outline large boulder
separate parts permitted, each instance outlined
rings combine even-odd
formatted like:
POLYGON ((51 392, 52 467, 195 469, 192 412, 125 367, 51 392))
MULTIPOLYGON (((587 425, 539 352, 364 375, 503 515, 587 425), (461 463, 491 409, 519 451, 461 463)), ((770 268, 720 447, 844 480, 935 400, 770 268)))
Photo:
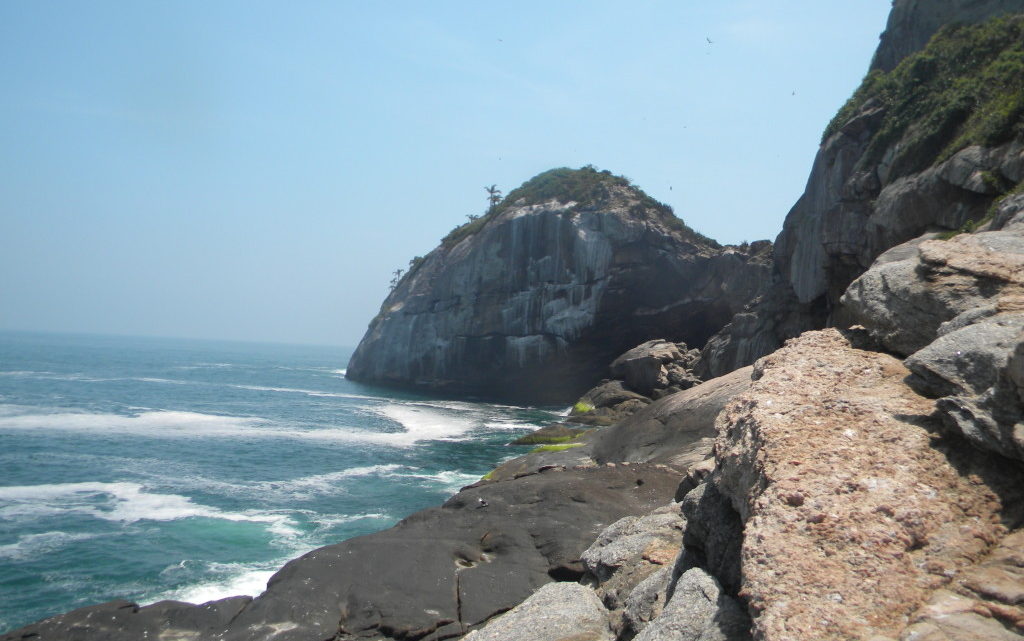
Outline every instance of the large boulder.
MULTIPOLYGON (((740 549, 742 593, 753 618, 754 638, 768 640, 901 638, 910 613, 924 607, 937 592, 984 565, 993 546, 1007 534, 1005 524, 1019 523, 1024 477, 1019 466, 969 447, 956 436, 936 437, 935 402, 917 394, 904 382, 910 372, 893 356, 857 349, 837 330, 806 333, 757 363, 752 389, 734 399, 719 418, 720 432, 716 446, 717 467, 705 483, 727 498, 744 528, 740 549)), ((687 514, 688 532, 696 520, 706 519, 697 511, 687 514)), ((999 615, 980 608, 975 613, 991 619, 999 615)))
POLYGON ((740 602, 724 593, 715 578, 700 568, 692 568, 684 573, 674 584, 671 596, 659 616, 636 637, 636 641, 660 641, 666 639, 681 641, 745 641, 750 639, 750 620, 740 602))
POLYGON ((681 548, 684 520, 677 504, 673 503, 645 515, 625 517, 605 529, 581 557, 591 581, 607 607, 613 611, 621 610, 629 596, 640 583, 661 569, 672 566, 681 548))
POLYGON ((767 247, 758 246, 759 253, 721 246, 689 229, 665 207, 619 177, 586 167, 580 170, 558 169, 541 174, 514 191, 489 214, 454 231, 441 245, 411 267, 382 305, 348 365, 347 376, 354 380, 528 403, 571 403, 598 380, 609 362, 627 349, 658 336, 699 346, 756 296, 769 277, 767 247))
POLYGON ((946 427, 963 436, 975 446, 1011 458, 1024 461, 1024 382, 1019 375, 1024 354, 1024 299, 1021 299, 1020 312, 1000 314, 945 334, 907 359, 906 364, 916 376, 910 382, 927 394, 939 397, 938 410, 946 427))
POLYGON ((841 301, 851 319, 865 326, 886 348, 903 355, 910 355, 934 341, 939 335, 1017 306, 1017 301, 1024 298, 1024 233, 1013 230, 958 235, 946 241, 923 237, 897 247, 880 256, 872 268, 851 284, 841 301))
POLYGON ((592 590, 575 583, 552 583, 544 586, 525 601, 508 612, 491 621, 484 627, 464 637, 465 641, 615 641, 609 625, 609 614, 592 590))
POLYGON ((965 437, 978 447, 1024 461, 1024 386, 1020 385, 1021 355, 1024 351, 1024 226, 1015 222, 1021 215, 1024 203, 1018 196, 999 206, 989 231, 958 235, 946 241, 923 237, 897 247, 880 256, 872 268, 853 283, 842 300, 851 318, 864 325, 881 344, 894 352, 909 356, 905 363, 915 375, 910 381, 920 392, 939 399, 937 410, 945 427, 965 437))

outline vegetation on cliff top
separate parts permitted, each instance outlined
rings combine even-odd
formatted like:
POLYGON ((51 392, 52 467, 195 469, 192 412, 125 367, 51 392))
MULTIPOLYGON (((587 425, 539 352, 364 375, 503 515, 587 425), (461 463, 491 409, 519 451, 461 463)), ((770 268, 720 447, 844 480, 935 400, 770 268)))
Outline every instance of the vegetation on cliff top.
POLYGON ((546 171, 532 178, 513 190, 499 203, 493 205, 485 215, 475 218, 451 231, 441 242, 445 247, 451 246, 482 229, 488 222, 513 207, 534 205, 553 200, 563 203, 575 202, 577 208, 599 207, 609 202, 615 188, 628 188, 640 199, 634 207, 636 214, 646 211, 654 214, 668 227, 681 233, 686 240, 716 247, 720 246, 717 242, 693 230, 673 214, 671 207, 657 201, 632 184, 626 177, 614 175, 609 170, 599 170, 589 165, 579 169, 559 168, 546 171))
POLYGON ((870 142, 861 163, 872 165, 881 162, 887 151, 899 143, 892 161, 892 177, 920 171, 970 145, 996 146, 1024 134, 1024 15, 998 18, 978 26, 949 25, 940 30, 923 50, 906 58, 892 72, 872 71, 827 127, 823 139, 835 134, 870 100, 886 109, 881 126, 870 142))

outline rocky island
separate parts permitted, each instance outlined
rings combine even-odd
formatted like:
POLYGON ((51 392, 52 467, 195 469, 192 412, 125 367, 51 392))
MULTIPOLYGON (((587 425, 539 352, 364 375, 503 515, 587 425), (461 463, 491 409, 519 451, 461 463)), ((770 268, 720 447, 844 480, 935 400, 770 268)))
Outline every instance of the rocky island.
POLYGON ((871 71, 826 131, 807 186, 774 243, 725 248, 697 234, 625 180, 591 168, 549 171, 523 185, 485 216, 456 230, 396 284, 352 360, 350 376, 375 383, 518 401, 577 401, 568 422, 533 435, 539 450, 505 463, 443 504, 414 514, 388 530, 321 548, 285 565, 262 593, 203 604, 113 602, 70 612, 3 635, 3 641, 131 639, 305 641, 404 640, 770 640, 975 641, 1024 639, 1024 118, 1024 1, 896 0, 871 71))

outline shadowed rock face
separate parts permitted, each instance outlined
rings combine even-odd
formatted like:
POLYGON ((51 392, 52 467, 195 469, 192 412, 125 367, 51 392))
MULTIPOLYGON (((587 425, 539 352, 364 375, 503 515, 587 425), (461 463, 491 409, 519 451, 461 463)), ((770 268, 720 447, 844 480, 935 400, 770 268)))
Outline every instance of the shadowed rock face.
POLYGON ((603 376, 610 361, 625 350, 654 337, 700 345, 757 294, 768 277, 765 246, 754 244, 762 259, 729 247, 724 249, 685 228, 669 211, 620 179, 603 186, 598 195, 583 202, 557 197, 539 203, 506 205, 474 224, 480 228, 458 240, 452 237, 432 252, 398 284, 369 328, 348 366, 348 376, 355 380, 519 402, 571 402, 603 376))

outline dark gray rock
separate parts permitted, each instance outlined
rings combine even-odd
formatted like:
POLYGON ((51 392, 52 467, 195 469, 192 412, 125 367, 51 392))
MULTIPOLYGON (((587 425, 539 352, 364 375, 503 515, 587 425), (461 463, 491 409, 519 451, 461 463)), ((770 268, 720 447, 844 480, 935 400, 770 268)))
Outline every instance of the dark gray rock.
POLYGON ((581 467, 592 467, 596 465, 591 456, 592 448, 592 439, 596 433, 592 431, 582 435, 579 439, 570 444, 555 445, 559 448, 552 451, 533 451, 518 457, 513 458, 500 464, 485 477, 487 481, 495 482, 513 479, 551 469, 561 469, 581 467), (566 445, 572 445, 564 449, 560 449, 566 445))
POLYGON ((521 604, 490 622, 484 627, 464 637, 465 641, 613 641, 615 637, 609 626, 609 614, 592 590, 575 583, 551 583, 542 587, 521 604))
POLYGON ((715 578, 700 568, 692 568, 683 574, 675 583, 669 600, 660 615, 642 630, 635 641, 660 641, 666 639, 677 641, 742 641, 750 639, 750 619, 737 601, 724 593, 715 578))
POLYGON ((251 597, 239 596, 197 605, 173 601, 162 601, 144 607, 122 600, 81 608, 0 636, 1 641, 97 641, 160 639, 172 639, 176 641, 206 641, 223 632, 232 620, 252 601, 251 597))
POLYGON ((531 433, 518 438, 512 441, 510 445, 529 445, 552 444, 562 443, 576 438, 584 434, 587 430, 583 428, 579 428, 571 427, 563 423, 557 423, 538 429, 531 433))
POLYGON ((1021 393, 1020 372, 1021 356, 1024 352, 1024 313, 1003 313, 945 334, 907 359, 905 364, 916 375, 908 381, 923 393, 939 398, 938 410, 947 428, 963 436, 976 446, 1018 460, 1024 460, 1024 399, 1021 393))
POLYGON ((667 208, 657 205, 635 188, 609 183, 602 196, 586 204, 564 199, 501 209, 479 221, 479 229, 433 250, 401 280, 385 301, 348 365, 347 376, 353 380, 530 403, 572 402, 601 378, 609 362, 625 350, 658 336, 699 346, 760 292, 770 275, 766 261, 734 248, 720 248, 685 228, 667 208))
POLYGON ((687 375, 687 370, 693 366, 700 353, 695 350, 688 350, 685 344, 677 344, 661 339, 655 339, 644 343, 627 351, 612 362, 610 368, 612 377, 623 381, 628 388, 645 396, 651 396, 656 389, 662 389, 671 385, 682 386, 696 379, 687 375))
POLYGON ((651 402, 649 398, 626 388, 624 382, 619 380, 605 380, 585 393, 574 405, 568 417, 569 421, 586 425, 601 426, 611 425, 638 411, 651 402))
POLYGON ((712 574, 730 594, 736 594, 739 590, 742 578, 741 569, 741 548, 743 541, 743 522, 739 514, 733 507, 728 496, 719 490, 714 483, 707 482, 700 485, 685 496, 682 502, 682 510, 687 522, 683 541, 690 564, 700 566, 712 574))
POLYGON ((600 463, 622 461, 650 461, 686 467, 707 457, 716 432, 714 425, 715 419, 731 398, 749 388, 751 369, 745 368, 659 400, 617 425, 601 430, 594 435, 592 457, 600 463))

